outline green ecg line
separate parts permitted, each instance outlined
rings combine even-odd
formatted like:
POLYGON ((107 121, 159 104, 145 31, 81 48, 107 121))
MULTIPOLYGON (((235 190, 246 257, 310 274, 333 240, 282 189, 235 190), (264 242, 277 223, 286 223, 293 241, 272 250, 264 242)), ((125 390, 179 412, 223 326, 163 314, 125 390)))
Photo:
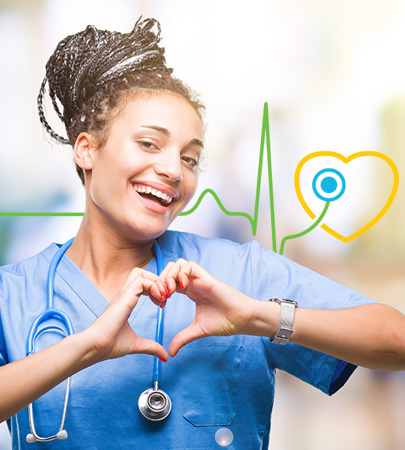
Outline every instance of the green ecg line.
POLYGON ((252 229, 253 230, 255 226, 254 220, 249 214, 241 212, 232 212, 227 210, 222 203, 217 194, 213 190, 208 188, 204 190, 198 199, 195 205, 189 210, 185 212, 180 213, 179 215, 185 216, 190 214, 194 212, 198 207, 202 201, 206 194, 211 194, 217 203, 220 208, 226 215, 231 216, 241 216, 246 218, 250 221, 252 229))
POLYGON ((268 115, 268 105, 266 101, 264 104, 262 125, 260 151, 256 190, 256 194, 254 212, 254 217, 244 212, 232 212, 226 209, 215 192, 211 189, 206 189, 202 192, 194 206, 188 211, 180 213, 181 216, 185 216, 191 214, 197 209, 205 195, 211 194, 222 211, 229 216, 238 216, 247 218, 251 224, 252 234, 254 236, 256 235, 258 222, 260 193, 262 172, 264 153, 264 144, 266 143, 269 189, 271 223, 272 241, 273 252, 277 252, 275 221, 275 214, 273 190, 273 184, 271 158, 270 131, 270 127, 268 115))
MULTIPOLYGON (((266 142, 267 168, 267 172, 269 184, 269 195, 271 223, 272 249, 277 253, 276 233, 275 224, 275 213, 273 187, 270 135, 270 125, 268 113, 268 103, 264 102, 261 136, 260 149, 258 169, 254 210, 254 215, 253 217, 247 213, 241 212, 234 212, 227 210, 213 189, 205 189, 200 195, 196 203, 190 210, 180 213, 180 216, 186 216, 196 211, 205 196, 209 194, 213 197, 222 212, 229 216, 237 216, 244 217, 249 220, 251 227, 253 237, 257 232, 259 209, 260 194, 265 144, 266 142)), ((29 216, 37 217, 52 216, 68 216, 73 217, 83 216, 84 212, 0 212, 0 216, 28 217, 29 216)), ((280 254, 283 254, 286 241, 292 239, 300 237, 312 231, 323 219, 328 209, 330 202, 326 202, 324 209, 318 219, 308 228, 300 233, 284 237, 281 242, 280 247, 280 254)))
POLYGON ((278 254, 283 255, 285 243, 288 240, 298 238, 308 233, 318 226, 324 217, 329 207, 330 203, 331 202, 326 202, 323 210, 320 216, 319 217, 310 227, 303 231, 299 233, 292 235, 287 236, 283 238, 280 245, 280 250, 278 254))

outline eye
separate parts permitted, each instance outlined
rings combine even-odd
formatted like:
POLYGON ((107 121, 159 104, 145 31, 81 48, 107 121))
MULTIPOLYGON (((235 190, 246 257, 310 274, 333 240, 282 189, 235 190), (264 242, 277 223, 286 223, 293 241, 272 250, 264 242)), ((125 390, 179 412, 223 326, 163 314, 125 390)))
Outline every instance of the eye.
POLYGON ((158 147, 154 144, 152 142, 146 141, 140 140, 142 141, 137 141, 137 144, 142 148, 146 150, 158 150, 158 147))
POLYGON ((199 166, 199 160, 196 159, 188 156, 182 156, 181 159, 184 162, 190 167, 193 169, 199 166))

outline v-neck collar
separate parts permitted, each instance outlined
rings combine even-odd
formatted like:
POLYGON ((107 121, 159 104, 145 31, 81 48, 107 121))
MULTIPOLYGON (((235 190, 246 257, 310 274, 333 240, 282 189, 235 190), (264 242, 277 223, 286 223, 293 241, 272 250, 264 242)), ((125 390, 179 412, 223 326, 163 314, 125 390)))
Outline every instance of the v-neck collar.
MULTIPOLYGON (((93 313, 95 317, 99 317, 105 309, 108 304, 107 300, 81 269, 65 254, 64 254, 57 267, 56 274, 63 279, 77 296, 93 313)), ((52 243, 48 248, 44 250, 43 254, 46 259, 50 263, 54 255, 60 246, 60 244, 52 243)), ((128 320, 130 324, 135 318, 148 298, 147 296, 141 296, 136 307, 131 313, 128 320)), ((157 270, 156 258, 154 256, 144 269, 156 274, 157 270)), ((55 282, 55 290, 57 285, 55 282)))

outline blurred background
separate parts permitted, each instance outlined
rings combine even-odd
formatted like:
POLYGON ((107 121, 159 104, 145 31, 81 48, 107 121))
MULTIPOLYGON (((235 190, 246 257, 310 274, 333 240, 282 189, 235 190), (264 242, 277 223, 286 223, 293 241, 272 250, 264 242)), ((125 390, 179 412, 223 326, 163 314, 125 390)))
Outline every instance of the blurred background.
MULTIPOLYGON (((277 247, 284 236, 302 231, 314 222, 299 203, 294 186, 295 169, 302 158, 315 151, 334 151, 346 156, 362 151, 381 151, 393 160, 401 176, 405 171, 405 2, 398 0, 252 0, 248 1, 130 0, 0 0, 0 189, 0 212, 63 212, 84 211, 83 189, 75 173, 70 149, 50 142, 39 122, 36 107, 36 97, 45 72, 46 61, 61 39, 92 24, 98 27, 125 32, 130 30, 140 15, 160 19, 168 64, 178 76, 199 92, 207 108, 206 159, 197 194, 208 188, 214 189, 227 209, 253 215, 264 102, 268 102, 272 153, 277 247)), ((405 430, 400 420, 405 416, 405 373, 387 373, 358 369, 344 389, 331 398, 283 373, 278 374, 270 446, 271 450, 397 450, 405 448, 405 430)), ((377 301, 391 305, 405 313, 405 189, 401 181, 395 200, 383 218, 367 232, 349 243, 343 243, 319 227, 306 236, 287 242, 284 255, 358 291, 377 301)), ((363 163, 347 173, 350 194, 332 204, 334 213, 323 221, 342 234, 348 236, 367 224, 383 207, 393 186, 393 174, 384 161, 365 157, 363 163)), ((81 218, 0 217, 0 264, 18 261, 40 251, 52 241, 63 242, 75 234, 81 218)), ((210 236, 226 237, 242 242, 255 238, 264 246, 272 248, 267 176, 263 176, 257 235, 253 236, 248 219, 224 215, 211 197, 207 196, 197 211, 189 216, 178 218, 171 227, 210 236)), ((0 450, 11 449, 6 425, 0 426, 0 450)), ((313 204, 314 213, 319 214, 324 206, 313 204)), ((307 186, 302 186, 304 198, 309 195, 307 186)), ((62 133, 55 118, 52 125, 62 133)))

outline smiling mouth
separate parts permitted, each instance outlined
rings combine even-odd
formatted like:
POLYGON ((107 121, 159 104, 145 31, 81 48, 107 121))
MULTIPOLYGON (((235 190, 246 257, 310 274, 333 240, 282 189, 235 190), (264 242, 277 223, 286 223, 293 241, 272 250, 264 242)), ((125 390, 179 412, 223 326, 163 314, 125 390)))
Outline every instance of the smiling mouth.
POLYGON ((167 194, 160 191, 152 188, 148 186, 134 186, 134 190, 141 196, 145 198, 147 198, 156 202, 160 204, 165 207, 166 207, 172 202, 173 198, 167 194))

